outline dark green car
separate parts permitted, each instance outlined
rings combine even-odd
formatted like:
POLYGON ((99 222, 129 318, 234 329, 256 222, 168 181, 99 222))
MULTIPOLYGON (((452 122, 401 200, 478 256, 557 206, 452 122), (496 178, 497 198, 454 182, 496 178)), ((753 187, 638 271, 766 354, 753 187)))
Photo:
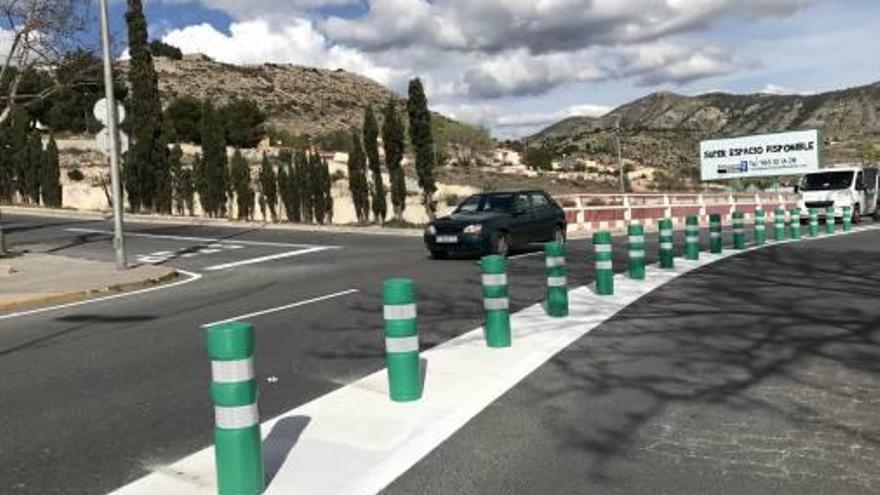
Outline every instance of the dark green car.
POLYGON ((517 190, 477 194, 463 201, 452 214, 435 220, 428 225, 424 233, 425 244, 432 257, 438 259, 446 258, 449 254, 464 255, 499 254, 505 256, 513 249, 537 242, 565 241, 566 223, 564 211, 547 193, 539 190, 517 190))

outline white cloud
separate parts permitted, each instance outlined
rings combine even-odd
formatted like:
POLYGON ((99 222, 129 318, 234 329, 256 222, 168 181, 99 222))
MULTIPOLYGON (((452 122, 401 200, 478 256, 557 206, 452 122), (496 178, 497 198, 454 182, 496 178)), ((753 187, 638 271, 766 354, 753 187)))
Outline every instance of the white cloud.
POLYGON ((814 92, 804 91, 798 91, 789 87, 784 86, 771 83, 769 83, 759 92, 763 94, 776 95, 802 95, 802 96, 814 94, 814 92))
POLYGON ((294 18, 282 27, 273 29, 267 21, 260 19, 232 23, 229 27, 229 34, 222 33, 207 23, 171 30, 163 37, 163 41, 178 47, 185 53, 202 53, 220 61, 237 64, 276 63, 290 63, 335 69, 340 68, 364 75, 384 84, 389 84, 401 73, 393 69, 376 65, 360 51, 340 45, 332 45, 326 37, 314 29, 312 22, 301 18, 294 18))
POLYGON ((533 133, 552 124, 569 117, 580 116, 599 117, 613 110, 611 106, 592 104, 580 104, 570 106, 562 110, 554 111, 519 112, 508 113, 504 111, 502 105, 488 104, 478 104, 462 103, 464 104, 437 105, 433 108, 457 120, 476 125, 483 125, 493 129, 502 137, 520 136, 533 133))
POLYGON ((682 44, 659 42, 621 48, 617 54, 619 66, 616 73, 621 77, 635 77, 642 86, 654 86, 666 83, 683 84, 697 80, 731 73, 741 67, 729 52, 717 46, 690 47, 682 44))

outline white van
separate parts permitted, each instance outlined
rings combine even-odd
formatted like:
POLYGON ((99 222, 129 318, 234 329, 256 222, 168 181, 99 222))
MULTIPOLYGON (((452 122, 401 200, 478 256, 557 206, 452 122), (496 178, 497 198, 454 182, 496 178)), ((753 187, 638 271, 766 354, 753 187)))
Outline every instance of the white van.
POLYGON ((873 215, 877 220, 880 213, 878 209, 878 188, 880 188, 880 169, 873 166, 842 166, 822 170, 804 175, 796 190, 799 194, 798 207, 801 211, 802 218, 809 218, 809 209, 820 209, 820 216, 825 216, 826 207, 834 206, 839 217, 842 213, 842 208, 848 206, 852 208, 852 219, 854 223, 858 223, 863 215, 873 215))

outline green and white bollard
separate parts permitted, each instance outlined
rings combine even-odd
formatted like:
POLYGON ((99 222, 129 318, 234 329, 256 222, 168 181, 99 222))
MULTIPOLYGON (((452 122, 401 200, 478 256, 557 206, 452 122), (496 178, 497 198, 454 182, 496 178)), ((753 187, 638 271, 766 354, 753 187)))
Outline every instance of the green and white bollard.
POLYGON ((826 234, 835 234, 836 230, 836 209, 833 205, 826 208, 826 234))
POLYGON ((852 229, 852 207, 848 206, 843 207, 842 215, 843 231, 846 232, 850 232, 852 229))
POLYGON ((801 213, 799 208, 795 208, 790 211, 790 215, 791 219, 790 226, 790 235, 791 239, 798 241, 802 239, 801 218, 801 213))
POLYGON ((755 211, 755 231, 754 233, 755 245, 762 246, 766 244, 766 212, 760 208, 755 211))
POLYGON ((416 304, 415 283, 410 279, 394 278, 383 282, 383 305, 386 352, 386 362, 391 400, 397 402, 409 402, 419 400, 422 394, 422 384, 420 366, 416 304))
POLYGON ((566 317, 569 313, 567 278, 567 270, 565 256, 565 244, 558 242, 552 242, 545 245, 547 276, 546 307, 547 314, 552 317, 566 317))
POLYGON ((780 242, 785 240, 785 217, 786 213, 783 208, 777 208, 774 212, 774 241, 780 242))
POLYGON ((811 208, 809 211, 809 233, 811 237, 819 237, 819 222, 818 215, 819 213, 817 209, 811 208))
POLYGON ((746 236, 744 220, 744 213, 740 211, 736 211, 732 213, 733 221, 733 231, 734 249, 739 250, 744 250, 746 247, 746 236))
POLYGON ((671 219, 661 219, 659 222, 659 261, 660 268, 667 269, 674 269, 674 248, 673 223, 671 219))
POLYGON ((714 254, 721 254, 723 250, 722 225, 722 219, 720 214, 712 214, 710 217, 710 252, 714 254))
POLYGON ((636 280, 644 280, 646 276, 645 243, 644 230, 642 225, 634 223, 629 225, 628 230, 628 273, 630 278, 636 280))
POLYGON ((694 215, 691 215, 686 217, 686 232, 685 259, 693 261, 699 260, 700 250, 700 229, 698 216, 694 215))
POLYGON ((485 320, 485 336, 488 347, 493 348, 505 348, 511 346, 511 330, 509 306, 509 292, 505 260, 503 256, 491 255, 483 258, 481 263, 482 271, 482 291, 484 300, 485 320))
POLYGON ((263 492, 265 482, 259 417, 257 403, 257 389, 253 366, 254 334, 252 324, 236 322, 209 327, 206 331, 207 348, 212 368, 212 380, 210 391, 215 413, 214 443, 218 493, 222 495, 255 495, 263 492))
POLYGON ((606 231, 600 231, 593 234, 593 241, 595 253, 595 267, 596 293, 599 295, 614 295, 613 250, 612 235, 606 231))

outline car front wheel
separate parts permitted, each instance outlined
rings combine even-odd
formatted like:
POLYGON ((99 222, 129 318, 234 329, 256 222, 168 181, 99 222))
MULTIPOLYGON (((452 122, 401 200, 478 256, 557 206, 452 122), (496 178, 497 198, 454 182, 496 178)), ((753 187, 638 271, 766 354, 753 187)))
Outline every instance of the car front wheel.
POLYGON ((566 235, 562 227, 557 226, 554 230, 554 234, 553 239, 554 242, 563 243, 563 245, 566 241, 566 235))
POLYGON ((493 254, 499 255, 505 257, 509 254, 510 248, 510 238, 509 234, 501 232, 503 233, 497 233, 493 238, 491 248, 493 254))

